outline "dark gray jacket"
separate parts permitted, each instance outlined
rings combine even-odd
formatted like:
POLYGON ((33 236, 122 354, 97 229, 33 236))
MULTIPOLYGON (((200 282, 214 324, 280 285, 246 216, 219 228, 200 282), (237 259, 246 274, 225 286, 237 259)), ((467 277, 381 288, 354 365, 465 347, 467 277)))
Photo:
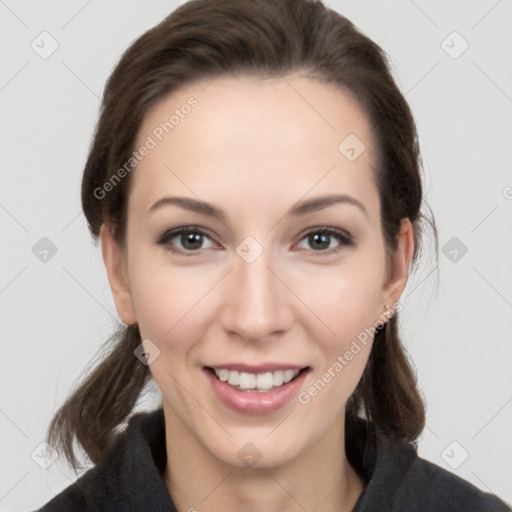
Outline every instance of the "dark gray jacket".
MULTIPOLYGON (((353 512, 409 512, 413 511, 436 512, 511 512, 511 508, 495 496, 485 493, 459 477, 419 457, 415 448, 411 444, 391 441, 374 430, 366 421, 360 420, 347 429, 346 436, 347 456, 354 467, 368 483, 353 512)), ((87 471, 75 482, 43 507, 40 512, 176 512, 161 476, 166 463, 165 428, 163 410, 159 410, 149 413, 137 414, 130 421, 126 431, 119 435, 104 461, 87 471)))

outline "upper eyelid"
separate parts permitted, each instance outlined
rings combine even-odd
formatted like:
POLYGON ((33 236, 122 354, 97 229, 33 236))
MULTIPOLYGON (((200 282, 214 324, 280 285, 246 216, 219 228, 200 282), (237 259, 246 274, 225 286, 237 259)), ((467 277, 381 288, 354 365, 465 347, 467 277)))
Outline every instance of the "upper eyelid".
MULTIPOLYGON (((335 235, 339 235, 340 237, 348 239, 348 243, 345 245, 355 245, 356 239, 353 234, 345 229, 332 227, 325 225, 320 225, 318 226, 309 228, 303 232, 298 240, 301 241, 306 237, 313 233, 319 233, 326 232, 330 234, 334 233, 335 235)), ((158 238, 158 242, 165 238, 170 239, 180 235, 183 232, 197 232, 207 237, 214 243, 218 244, 215 238, 209 234, 209 229, 193 225, 187 225, 167 230, 158 238)), ((181 249, 178 249, 179 251, 193 253, 193 250, 189 250, 185 251, 181 249)), ((319 253, 327 251, 314 251, 319 253)), ((339 240, 342 245, 344 240, 339 240)), ((199 252, 201 249, 197 249, 199 252)))

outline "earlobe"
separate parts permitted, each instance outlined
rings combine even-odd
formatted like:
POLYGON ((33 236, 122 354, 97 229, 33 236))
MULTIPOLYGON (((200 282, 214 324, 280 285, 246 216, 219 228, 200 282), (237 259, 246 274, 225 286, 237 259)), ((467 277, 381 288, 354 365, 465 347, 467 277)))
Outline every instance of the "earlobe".
POLYGON ((137 322, 133 304, 126 265, 126 260, 122 251, 115 239, 109 226, 104 223, 101 228, 100 232, 101 246, 103 258, 116 309, 122 321, 127 325, 131 325, 137 322))
POLYGON ((411 263, 414 252, 414 227, 408 218, 404 218, 401 222, 401 227, 398 236, 398 242, 396 252, 392 259, 386 282, 383 289, 382 304, 396 304, 399 300, 405 288, 409 273, 411 263))

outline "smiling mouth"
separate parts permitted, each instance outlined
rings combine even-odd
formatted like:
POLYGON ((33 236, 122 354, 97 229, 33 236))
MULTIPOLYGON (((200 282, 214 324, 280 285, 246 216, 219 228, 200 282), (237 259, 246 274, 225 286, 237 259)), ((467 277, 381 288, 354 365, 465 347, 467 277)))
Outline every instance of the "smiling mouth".
POLYGON ((262 393, 272 391, 281 388, 290 382, 294 380, 301 374, 310 370, 309 366, 299 369, 287 369, 261 373, 252 373, 228 369, 205 367, 205 369, 211 373, 219 380, 227 384, 234 389, 240 391, 262 393))

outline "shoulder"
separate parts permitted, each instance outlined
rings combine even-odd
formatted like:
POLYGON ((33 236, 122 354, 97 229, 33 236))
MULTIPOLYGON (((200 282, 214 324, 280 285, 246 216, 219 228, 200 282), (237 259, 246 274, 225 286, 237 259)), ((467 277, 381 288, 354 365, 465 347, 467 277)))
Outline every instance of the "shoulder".
POLYGON ((403 481, 399 486, 396 493, 396 501, 399 505, 396 510, 419 510, 445 512, 461 511, 484 512, 511 512, 510 508, 496 496, 482 491, 472 484, 456 475, 430 462, 415 456, 403 481))
POLYGON ((408 512, 412 510, 419 512, 512 512, 511 508, 496 496, 482 491, 472 484, 447 470, 418 456, 417 450, 414 444, 392 438, 380 431, 376 430, 374 424, 360 419, 353 420, 347 431, 347 455, 354 468, 366 479, 366 486, 353 512, 371 512, 384 510, 392 512, 408 512))
POLYGON ((86 511, 88 510, 85 498, 77 483, 74 483, 45 505, 36 512, 66 512, 72 510, 78 512, 86 511))
POLYGON ((169 497, 160 475, 166 463, 165 440, 165 427, 162 409, 148 413, 140 413, 132 417, 126 429, 117 435, 114 443, 109 449, 102 461, 84 473, 80 478, 45 505, 37 512, 58 512, 62 511, 85 512, 96 512, 100 510, 114 510, 118 512, 131 510, 149 510, 147 511, 173 510, 169 497), (147 499, 151 494, 152 500, 150 506, 147 499))

